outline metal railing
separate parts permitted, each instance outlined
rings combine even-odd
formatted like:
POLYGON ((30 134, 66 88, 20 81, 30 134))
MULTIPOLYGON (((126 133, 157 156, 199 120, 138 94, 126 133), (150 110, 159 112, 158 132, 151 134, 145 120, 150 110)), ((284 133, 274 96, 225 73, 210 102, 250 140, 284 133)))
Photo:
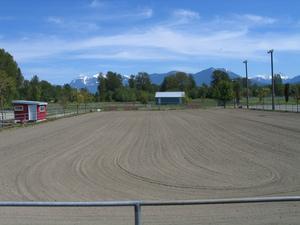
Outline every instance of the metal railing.
POLYGON ((239 198, 216 199, 196 200, 188 200, 166 201, 107 201, 85 202, 0 202, 0 207, 134 207, 134 217, 135 225, 142 225, 142 219, 141 210, 142 206, 169 206, 200 205, 206 205, 229 204, 236 204, 259 203, 263 203, 286 202, 300 202, 300 196, 285 196, 283 197, 261 197, 239 198))

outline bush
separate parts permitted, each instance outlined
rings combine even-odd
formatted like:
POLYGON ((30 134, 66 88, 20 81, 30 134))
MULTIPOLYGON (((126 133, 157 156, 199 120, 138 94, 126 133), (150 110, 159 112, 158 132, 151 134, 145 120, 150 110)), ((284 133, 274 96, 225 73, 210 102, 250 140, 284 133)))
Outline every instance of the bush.
POLYGON ((139 93, 139 97, 138 100, 143 104, 147 104, 149 99, 148 93, 144 91, 142 91, 139 93))

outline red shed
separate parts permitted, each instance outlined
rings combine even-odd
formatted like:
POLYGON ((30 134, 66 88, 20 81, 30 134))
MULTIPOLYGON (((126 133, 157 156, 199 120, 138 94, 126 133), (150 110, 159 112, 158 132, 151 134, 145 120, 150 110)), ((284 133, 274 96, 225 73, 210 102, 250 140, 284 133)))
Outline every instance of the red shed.
POLYGON ((14 113, 16 122, 17 121, 22 121, 20 122, 27 121, 42 121, 46 119, 47 111, 47 104, 49 103, 43 102, 33 101, 19 100, 15 100, 13 101, 12 101, 14 108, 14 113))

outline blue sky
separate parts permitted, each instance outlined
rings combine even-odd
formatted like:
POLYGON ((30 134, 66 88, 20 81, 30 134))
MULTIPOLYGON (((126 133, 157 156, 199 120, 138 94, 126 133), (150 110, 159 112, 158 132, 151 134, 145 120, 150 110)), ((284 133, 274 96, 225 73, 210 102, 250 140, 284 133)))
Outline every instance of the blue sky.
POLYGON ((269 76, 270 71, 270 58, 266 50, 273 48, 275 60, 275 72, 291 77, 300 75, 300 1, 294 0, 277 1, 265 0, 253 0, 249 1, 233 0, 141 0, 56 0, 48 1, 28 0, 24 1, 10 0, 0 0, 0 48, 4 48, 14 56, 21 68, 26 78, 31 78, 34 74, 53 83, 60 84, 69 82, 80 74, 86 74, 90 75, 111 70, 127 75, 134 74, 140 71, 145 71, 149 73, 160 72, 167 72, 171 70, 182 70, 188 72, 196 72, 209 67, 223 67, 240 74, 244 74, 243 60, 248 59, 250 76, 261 75, 269 76))

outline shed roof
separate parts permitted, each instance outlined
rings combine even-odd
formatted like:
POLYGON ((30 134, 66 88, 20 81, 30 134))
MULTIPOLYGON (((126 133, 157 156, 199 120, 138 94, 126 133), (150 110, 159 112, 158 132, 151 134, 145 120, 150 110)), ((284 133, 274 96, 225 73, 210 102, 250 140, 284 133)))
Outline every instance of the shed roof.
POLYGON ((175 97, 179 98, 178 97, 180 98, 185 97, 185 92, 156 92, 155 96, 156 98, 163 97, 175 97))
POLYGON ((46 105, 49 103, 45 102, 34 101, 20 100, 13 100, 12 103, 15 104, 20 104, 35 105, 46 105))

